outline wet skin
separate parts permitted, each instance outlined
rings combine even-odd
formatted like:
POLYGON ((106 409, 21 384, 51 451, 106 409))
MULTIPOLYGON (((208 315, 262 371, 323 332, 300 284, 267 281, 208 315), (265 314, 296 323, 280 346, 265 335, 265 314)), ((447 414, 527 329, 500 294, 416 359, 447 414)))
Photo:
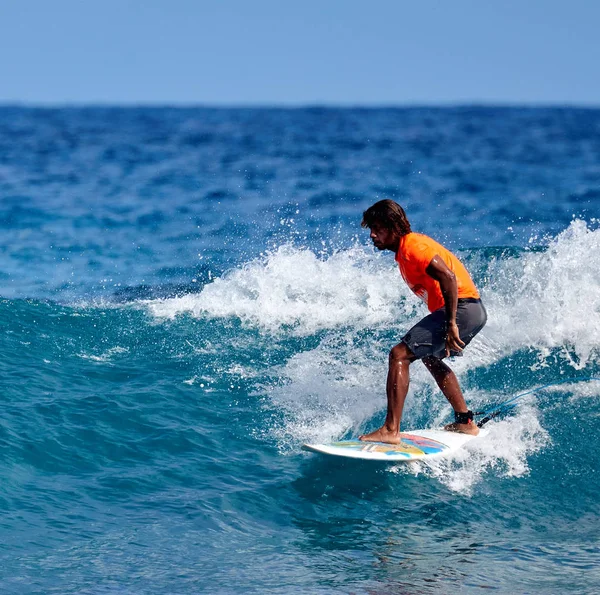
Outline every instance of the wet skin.
MULTIPOLYGON (((384 425, 376 431, 360 436, 359 440, 397 444, 401 442, 400 425, 404 404, 408 390, 410 364, 417 359, 405 343, 400 343, 390 350, 386 387, 387 401, 387 413, 384 425)), ((456 323, 457 296, 458 292, 455 275, 436 254, 426 269, 426 273, 439 282, 445 303, 448 331, 446 342, 446 357, 451 351, 460 352, 465 344, 461 341, 456 323)), ((422 360, 441 390, 456 412, 467 412, 468 408, 456 376, 442 359, 430 356, 422 360)), ((398 251, 401 237, 392 230, 376 223, 370 230, 370 236, 374 246, 380 250, 398 251)), ((480 432, 474 423, 464 424, 453 423, 445 426, 446 430, 476 435, 480 432)))

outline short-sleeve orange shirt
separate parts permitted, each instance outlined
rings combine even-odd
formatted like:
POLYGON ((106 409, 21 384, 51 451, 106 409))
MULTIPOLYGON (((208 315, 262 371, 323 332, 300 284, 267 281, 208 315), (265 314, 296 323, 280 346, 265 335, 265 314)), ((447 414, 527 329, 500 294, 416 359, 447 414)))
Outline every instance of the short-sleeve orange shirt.
POLYGON ((401 237, 398 251, 395 259, 399 266, 402 276, 412 291, 427 304, 429 311, 432 312, 443 307, 445 303, 439 283, 425 272, 432 260, 436 255, 440 257, 451 271, 455 274, 458 288, 458 298, 479 298, 480 296, 467 270, 457 257, 444 247, 426 235, 412 232, 401 237))

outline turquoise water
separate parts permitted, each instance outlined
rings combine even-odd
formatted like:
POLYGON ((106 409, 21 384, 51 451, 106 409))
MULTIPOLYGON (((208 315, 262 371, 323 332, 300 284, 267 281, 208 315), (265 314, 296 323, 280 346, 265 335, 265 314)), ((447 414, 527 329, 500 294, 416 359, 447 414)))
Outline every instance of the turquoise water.
MULTIPOLYGON (((4 593, 434 593, 495 591, 506 593, 594 593, 600 578, 598 479, 599 383, 600 289, 600 193, 600 111, 568 109, 255 110, 101 109, 36 110, 0 108, 0 148, 2 388, 0 491, 1 507, 0 579, 4 593), (388 350, 425 311, 404 285, 390 253, 376 253, 359 225, 362 210, 386 195, 404 203, 414 228, 433 236, 460 254, 479 286, 489 314, 488 325, 453 366, 473 408, 482 409, 539 386, 560 383, 523 398, 513 413, 489 423, 490 433, 447 459, 424 464, 383 466, 326 459, 300 450, 303 442, 352 437, 381 423, 385 408, 384 385, 388 350)), ((450 409, 421 364, 413 365, 404 428, 436 426, 450 420, 450 409)))

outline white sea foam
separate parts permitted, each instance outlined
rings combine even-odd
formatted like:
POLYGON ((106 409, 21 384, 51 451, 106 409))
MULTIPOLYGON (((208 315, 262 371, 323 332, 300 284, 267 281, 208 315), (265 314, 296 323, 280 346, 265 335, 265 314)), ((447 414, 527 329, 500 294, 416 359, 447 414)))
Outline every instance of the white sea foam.
POLYGON ((573 382, 567 382, 545 388, 544 390, 548 392, 569 393, 571 402, 575 402, 582 399, 596 399, 600 400, 600 377, 594 377, 589 380, 575 383, 573 382))
POLYGON ((129 348, 125 348, 118 346, 109 349, 105 352, 99 355, 82 353, 78 355, 80 358, 100 363, 110 363, 116 356, 124 354, 129 352, 129 348))
POLYGON ((496 262, 491 269, 490 279, 483 292, 490 319, 484 333, 485 339, 499 346, 503 355, 524 347, 535 348, 539 354, 539 366, 547 365, 550 349, 561 348, 563 357, 575 368, 581 369, 598 355, 600 343, 600 231, 594 221, 591 227, 581 220, 574 220, 567 229, 550 242, 545 252, 527 253, 518 258, 496 262))
POLYGON ((357 329, 390 323, 413 313, 414 304, 407 288, 398 281, 398 274, 392 260, 384 258, 363 247, 337 252, 326 258, 321 258, 311 251, 287 245, 233 270, 204 287, 201 293, 177 298, 147 302, 154 316, 172 318, 184 312, 198 317, 238 318, 244 323, 272 333, 279 331, 282 327, 291 328, 296 335, 309 335, 321 330, 351 325, 357 329))
POLYGON ((485 435, 466 444, 463 448, 456 451, 450 456, 445 458, 399 465, 390 468, 391 472, 422 474, 436 478, 453 491, 468 495, 472 492, 473 487, 489 473, 503 477, 520 477, 529 473, 528 457, 551 443, 549 435, 540 424, 536 409, 530 405, 520 407, 517 414, 501 421, 493 421, 487 424, 485 435))
POLYGON ((317 348, 297 353, 284 364, 270 371, 281 380, 276 385, 264 387, 271 404, 284 414, 283 423, 267 430, 277 436, 281 450, 294 450, 303 442, 316 442, 329 441, 349 431, 357 433, 363 422, 373 416, 380 408, 385 397, 382 391, 382 380, 385 376, 385 355, 380 344, 372 343, 368 347, 355 345, 353 335, 349 331, 343 335, 324 339, 317 348))

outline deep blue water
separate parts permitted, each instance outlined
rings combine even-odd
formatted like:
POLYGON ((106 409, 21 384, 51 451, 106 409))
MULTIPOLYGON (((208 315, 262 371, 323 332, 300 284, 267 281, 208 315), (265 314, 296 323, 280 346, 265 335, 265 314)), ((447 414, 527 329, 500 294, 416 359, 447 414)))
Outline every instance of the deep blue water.
MULTIPOLYGON (((477 593, 594 593, 600 581, 599 458, 600 361, 600 110, 567 108, 261 109, 80 108, 36 109, 0 107, 0 296, 2 408, 0 414, 0 584, 6 593, 477 593), (489 424, 490 434, 444 461, 412 466, 378 466, 329 460, 301 451, 302 442, 352 436, 381 424, 385 408, 384 386, 388 350, 425 311, 404 285, 390 253, 376 253, 360 225, 362 210, 386 196, 404 205, 414 229, 431 235, 461 255, 480 288, 489 313, 488 325, 453 366, 473 408, 485 408, 538 386, 562 382, 523 399, 513 413, 489 424)), ((450 419, 450 409, 420 363, 415 363, 403 424, 406 429, 439 425, 450 419)))

